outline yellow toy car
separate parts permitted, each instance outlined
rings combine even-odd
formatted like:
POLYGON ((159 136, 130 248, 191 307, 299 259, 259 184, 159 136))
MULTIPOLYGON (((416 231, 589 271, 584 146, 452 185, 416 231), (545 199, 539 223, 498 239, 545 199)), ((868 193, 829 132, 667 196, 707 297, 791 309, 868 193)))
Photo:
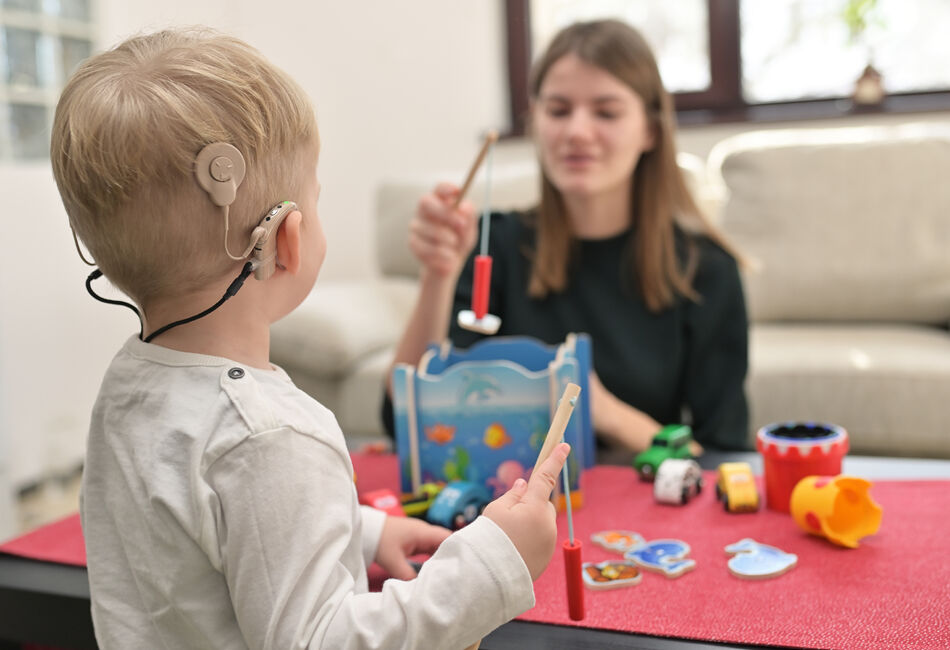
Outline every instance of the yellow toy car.
POLYGON ((420 487, 420 492, 416 494, 403 494, 401 501, 401 505, 404 512, 407 516, 424 518, 433 502, 443 489, 444 484, 434 483, 423 483, 420 487))
POLYGON ((716 498, 722 501, 725 510, 732 513, 745 512, 753 512, 759 509, 760 499, 750 464, 743 462, 728 462, 719 464, 716 486, 716 498))

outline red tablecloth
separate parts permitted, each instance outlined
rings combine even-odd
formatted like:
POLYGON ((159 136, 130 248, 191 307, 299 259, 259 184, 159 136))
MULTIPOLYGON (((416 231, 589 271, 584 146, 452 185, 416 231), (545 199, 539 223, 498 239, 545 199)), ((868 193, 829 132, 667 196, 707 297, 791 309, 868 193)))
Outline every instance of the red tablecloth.
POLYGON ((19 537, 0 544, 0 552, 49 562, 79 566, 86 566, 85 546, 78 513, 65 518, 37 529, 19 537))
MULTIPOLYGON (((585 506, 574 513, 575 532, 583 543, 584 561, 600 561, 620 557, 590 543, 590 534, 607 529, 633 529, 647 539, 678 538, 690 544, 698 568, 675 580, 647 572, 638 586, 605 592, 585 591, 587 618, 577 623, 568 618, 560 550, 536 584, 537 606, 522 616, 521 620, 737 643, 850 649, 871 648, 950 648, 950 562, 948 558, 950 527, 946 514, 950 481, 878 481, 870 493, 885 509, 880 533, 864 539, 857 550, 844 549, 802 532, 789 516, 766 510, 751 514, 725 514, 709 489, 684 507, 657 505, 652 498, 650 485, 638 481, 632 470, 622 467, 595 467, 584 476, 585 506), (798 566, 779 578, 761 581, 739 580, 728 572, 724 547, 747 536, 799 556, 798 566)), ((84 564, 84 552, 77 517, 72 517, 0 546, 0 551, 56 562, 84 564)), ((354 460, 360 491, 397 485, 397 464, 392 456, 355 455, 354 460)), ((568 534, 563 513, 558 523, 562 539, 568 534)))

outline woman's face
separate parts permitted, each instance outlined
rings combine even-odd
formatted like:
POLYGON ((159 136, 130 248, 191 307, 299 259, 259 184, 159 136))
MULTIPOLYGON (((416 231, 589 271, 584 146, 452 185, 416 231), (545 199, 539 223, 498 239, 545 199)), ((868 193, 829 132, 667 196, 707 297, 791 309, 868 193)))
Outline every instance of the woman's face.
POLYGON ((583 61, 574 54, 568 54, 556 61, 549 69, 543 80, 535 103, 532 108, 536 139, 542 166, 554 186, 567 197, 592 198, 602 194, 625 190, 642 153, 652 149, 654 138, 646 116, 643 101, 630 87, 606 71, 583 61))

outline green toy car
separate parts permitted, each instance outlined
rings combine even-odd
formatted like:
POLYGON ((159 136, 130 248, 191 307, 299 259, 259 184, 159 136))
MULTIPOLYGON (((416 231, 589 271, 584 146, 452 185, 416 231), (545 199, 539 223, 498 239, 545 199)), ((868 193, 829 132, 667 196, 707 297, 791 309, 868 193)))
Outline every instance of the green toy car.
POLYGON ((689 459, 693 457, 689 447, 692 440, 692 430, 688 425, 675 424, 665 426, 653 437, 651 447, 635 456, 633 463, 633 467, 643 481, 653 481, 660 464, 667 459, 689 459))

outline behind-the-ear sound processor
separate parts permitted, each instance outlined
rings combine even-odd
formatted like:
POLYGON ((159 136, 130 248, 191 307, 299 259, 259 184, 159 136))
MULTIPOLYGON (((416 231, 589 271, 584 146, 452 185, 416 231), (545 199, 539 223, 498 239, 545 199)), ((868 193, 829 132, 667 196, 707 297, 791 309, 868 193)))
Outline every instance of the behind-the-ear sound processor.
POLYGON ((237 261, 246 260, 239 275, 234 279, 218 302, 198 314, 167 324, 144 337, 144 322, 137 307, 128 302, 103 298, 92 289, 92 281, 103 275, 98 268, 88 276, 85 285, 91 296, 104 303, 126 306, 136 313, 141 323, 139 338, 148 343, 156 337, 174 327, 188 323, 208 315, 237 293, 249 275, 253 272, 256 279, 264 281, 271 277, 276 269, 276 233, 286 216, 297 209, 297 204, 292 201, 282 201, 268 210, 251 233, 248 244, 240 256, 232 255, 228 245, 229 219, 229 206, 235 201, 238 189, 245 177, 246 167, 244 158, 238 149, 229 143, 217 142, 206 145, 196 156, 194 171, 198 184, 208 195, 214 205, 223 208, 225 225, 224 232, 224 246, 227 256, 237 261))

